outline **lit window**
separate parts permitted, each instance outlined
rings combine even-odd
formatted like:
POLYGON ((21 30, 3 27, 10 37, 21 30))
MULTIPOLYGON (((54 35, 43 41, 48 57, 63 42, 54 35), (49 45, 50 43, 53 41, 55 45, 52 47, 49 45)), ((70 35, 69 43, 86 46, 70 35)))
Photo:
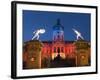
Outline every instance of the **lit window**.
POLYGON ((54 47, 54 53, 56 53, 56 47, 54 47))
POLYGON ((60 48, 58 46, 57 52, 60 53, 60 48))
POLYGON ((61 52, 65 52, 63 50, 63 47, 61 47, 61 52))

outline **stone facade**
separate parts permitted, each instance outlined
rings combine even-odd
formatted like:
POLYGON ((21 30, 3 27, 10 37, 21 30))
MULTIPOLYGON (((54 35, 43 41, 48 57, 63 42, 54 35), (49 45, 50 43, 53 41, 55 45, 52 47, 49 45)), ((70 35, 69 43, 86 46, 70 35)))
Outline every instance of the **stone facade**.
POLYGON ((91 51, 90 53, 91 46, 90 48, 90 43, 84 40, 80 40, 82 39, 75 41, 65 41, 64 38, 64 28, 61 24, 59 19, 58 19, 56 24, 57 25, 53 26, 53 40, 51 41, 45 41, 39 42, 41 41, 35 40, 29 41, 24 43, 23 54, 23 68, 26 69, 43 68, 59 67, 63 66, 61 67, 67 67, 84 66, 89 66, 91 62, 90 58, 91 54, 90 55, 91 51))
POLYGON ((24 50, 23 57, 23 65, 24 63, 23 67, 24 69, 28 69, 41 68, 41 50, 43 45, 40 41, 36 40, 33 40, 28 42, 24 45, 23 52, 24 50))

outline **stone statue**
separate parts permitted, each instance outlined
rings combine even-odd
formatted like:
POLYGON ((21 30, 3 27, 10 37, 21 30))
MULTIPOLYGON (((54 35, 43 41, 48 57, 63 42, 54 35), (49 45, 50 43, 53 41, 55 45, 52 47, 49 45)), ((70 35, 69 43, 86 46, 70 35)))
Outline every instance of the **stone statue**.
POLYGON ((32 40, 36 38, 38 40, 39 39, 39 35, 45 33, 45 29, 39 29, 33 32, 34 36, 33 35, 32 40))
POLYGON ((77 41, 79 38, 84 39, 81 34, 80 32, 75 29, 72 30, 76 33, 77 37, 76 35, 77 41))

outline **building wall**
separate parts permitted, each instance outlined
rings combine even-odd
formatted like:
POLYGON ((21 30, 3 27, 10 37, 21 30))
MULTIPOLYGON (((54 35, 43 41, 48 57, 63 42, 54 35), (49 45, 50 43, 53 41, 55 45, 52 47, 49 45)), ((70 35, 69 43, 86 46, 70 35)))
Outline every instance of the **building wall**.
MULTIPOLYGON (((47 58, 45 59, 54 60, 54 57, 55 59, 60 52, 60 56, 62 59, 70 59, 68 60, 72 59, 76 61, 75 62, 76 66, 86 66, 90 65, 91 61, 90 62, 91 55, 90 48, 91 50, 90 45, 88 48, 84 49, 85 48, 79 49, 77 51, 77 45, 74 44, 77 42, 73 42, 67 41, 68 42, 63 43, 65 42, 61 43, 60 42, 54 43, 49 42, 51 43, 47 42, 49 43, 46 42, 45 44, 45 42, 43 43, 44 45, 42 49, 42 53, 41 56, 42 54, 42 59, 47 58), (58 46, 60 49, 60 51, 58 54, 57 50, 58 46), (61 49, 61 48, 63 47, 63 53, 61 49), (56 47, 56 51, 55 49, 56 47)), ((88 43, 85 41, 78 41, 77 44, 78 42, 82 45, 84 46, 80 46, 80 48, 83 47, 87 46, 88 43), (85 42, 85 46, 84 44, 85 42)))
POLYGON ((53 58, 53 57, 55 53, 55 57, 56 57, 58 53, 57 50, 59 46, 60 49, 60 53, 62 56, 62 57, 66 56, 64 57, 76 57, 72 55, 76 54, 75 53, 75 45, 72 43, 48 43, 50 42, 46 43, 45 42, 43 43, 44 45, 42 49, 42 59, 44 57, 48 57, 53 58), (62 49, 63 47, 63 51, 62 49), (56 50, 55 51, 55 49, 56 49, 56 50))

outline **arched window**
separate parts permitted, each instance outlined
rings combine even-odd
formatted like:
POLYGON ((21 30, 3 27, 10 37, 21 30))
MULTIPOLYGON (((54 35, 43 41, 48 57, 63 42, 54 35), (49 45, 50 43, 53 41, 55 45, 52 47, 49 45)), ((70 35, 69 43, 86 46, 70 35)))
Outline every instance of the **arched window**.
POLYGON ((63 54, 64 50, 63 49, 65 48, 61 47, 61 51, 63 54))
POLYGON ((60 35, 57 36, 59 40, 60 36, 60 35))
POLYGON ((60 52, 60 48, 58 46, 57 51, 59 54, 60 52))
POLYGON ((56 53, 56 47, 54 47, 54 53, 56 53))

